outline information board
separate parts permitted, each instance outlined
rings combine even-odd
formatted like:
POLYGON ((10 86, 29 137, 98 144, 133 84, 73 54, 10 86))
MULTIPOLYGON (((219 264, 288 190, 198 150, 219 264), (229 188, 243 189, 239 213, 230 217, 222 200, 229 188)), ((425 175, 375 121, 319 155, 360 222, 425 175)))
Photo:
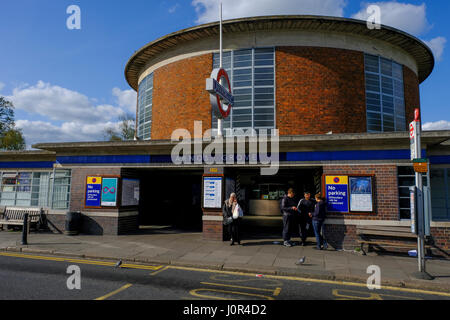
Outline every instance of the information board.
POLYGON ((349 203, 348 194, 348 176, 325 176, 325 185, 327 205, 327 210, 330 212, 349 213, 349 208, 348 201, 349 203))
POLYGON ((86 191, 85 206, 88 207, 99 207, 101 204, 102 181, 102 177, 87 177, 86 186, 86 191))
POLYGON ((135 206, 139 205, 140 184, 140 180, 136 179, 128 179, 124 178, 123 180, 122 178, 122 192, 121 205, 124 206, 135 206))
POLYGON ((203 208, 216 208, 218 209, 222 207, 222 183, 223 177, 203 177, 203 208))
POLYGON ((350 211, 355 212, 373 212, 373 202, 372 181, 372 177, 349 177, 350 193, 350 211))
POLYGON ((118 178, 103 178, 102 181, 102 189, 101 202, 101 206, 112 207, 118 206, 117 205, 117 196, 118 178))

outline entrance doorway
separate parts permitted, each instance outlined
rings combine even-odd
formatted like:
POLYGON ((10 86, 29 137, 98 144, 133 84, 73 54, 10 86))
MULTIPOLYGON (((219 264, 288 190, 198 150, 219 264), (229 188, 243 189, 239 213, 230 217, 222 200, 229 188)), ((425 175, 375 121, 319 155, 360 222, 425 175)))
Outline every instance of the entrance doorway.
POLYGON ((202 232, 201 186, 203 170, 191 170, 185 169, 182 171, 177 170, 159 169, 145 170, 141 169, 139 172, 140 181, 139 224, 141 229, 145 226, 154 228, 196 232, 202 232))
MULTIPOLYGON (((293 188, 296 193, 296 200, 299 201, 303 196, 304 192, 310 192, 312 196, 321 191, 322 183, 322 167, 313 167, 309 168, 280 168, 278 174, 273 176, 260 176, 260 169, 231 169, 227 170, 227 175, 226 198, 231 192, 235 192, 242 203, 244 207, 244 216, 241 230, 243 238, 281 238, 282 230, 282 214, 280 208, 281 200, 289 188, 293 188)), ((293 229, 293 236, 298 236, 298 229, 293 229)), ((309 236, 314 236, 312 228, 309 231, 309 236)))

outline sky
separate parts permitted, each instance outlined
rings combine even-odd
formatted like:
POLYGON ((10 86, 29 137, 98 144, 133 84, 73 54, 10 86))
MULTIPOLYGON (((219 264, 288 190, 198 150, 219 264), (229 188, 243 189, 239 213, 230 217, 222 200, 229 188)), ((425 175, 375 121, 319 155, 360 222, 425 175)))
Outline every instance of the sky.
MULTIPOLYGON (((0 0, 0 94, 13 102, 16 109, 16 125, 23 130, 28 147, 37 142, 63 142, 103 140, 106 127, 117 128, 120 116, 128 113, 134 115, 136 106, 136 93, 128 85, 124 76, 125 64, 134 52, 149 42, 172 32, 204 23, 218 20, 218 0, 170 0, 164 1, 142 0, 0 0), (81 29, 68 29, 67 21, 73 13, 66 10, 72 5, 80 7, 81 29)), ((423 127, 427 130, 450 129, 450 92, 447 77, 450 73, 450 60, 448 15, 450 11, 450 0, 363 1, 354 0, 223 0, 224 19, 243 17, 284 14, 311 14, 366 19, 368 5, 377 4, 381 9, 381 23, 395 27, 414 35, 427 43, 435 53, 436 65, 432 75, 420 85, 423 127)))

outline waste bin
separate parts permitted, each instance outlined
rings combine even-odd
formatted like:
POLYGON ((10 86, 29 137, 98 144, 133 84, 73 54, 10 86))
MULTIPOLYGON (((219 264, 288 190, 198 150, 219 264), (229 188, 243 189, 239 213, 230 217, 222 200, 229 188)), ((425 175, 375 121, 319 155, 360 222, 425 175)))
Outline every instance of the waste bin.
POLYGON ((65 227, 65 234, 73 236, 74 235, 78 235, 81 229, 81 221, 82 217, 81 212, 67 212, 66 216, 65 227))

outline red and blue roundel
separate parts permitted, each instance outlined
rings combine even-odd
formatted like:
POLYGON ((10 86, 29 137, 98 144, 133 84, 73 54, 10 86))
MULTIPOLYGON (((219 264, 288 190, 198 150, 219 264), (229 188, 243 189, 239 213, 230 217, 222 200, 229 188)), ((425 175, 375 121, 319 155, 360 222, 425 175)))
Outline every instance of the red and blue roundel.
POLYGON ((222 68, 217 68, 212 71, 210 78, 206 79, 206 89, 210 94, 210 100, 213 111, 219 119, 225 119, 230 115, 231 109, 234 104, 234 96, 232 95, 231 84, 227 72, 222 68), (224 87, 220 82, 224 83, 224 87))
POLYGON ((333 183, 339 183, 340 182, 340 178, 339 177, 335 177, 333 181, 335 182, 333 183))

